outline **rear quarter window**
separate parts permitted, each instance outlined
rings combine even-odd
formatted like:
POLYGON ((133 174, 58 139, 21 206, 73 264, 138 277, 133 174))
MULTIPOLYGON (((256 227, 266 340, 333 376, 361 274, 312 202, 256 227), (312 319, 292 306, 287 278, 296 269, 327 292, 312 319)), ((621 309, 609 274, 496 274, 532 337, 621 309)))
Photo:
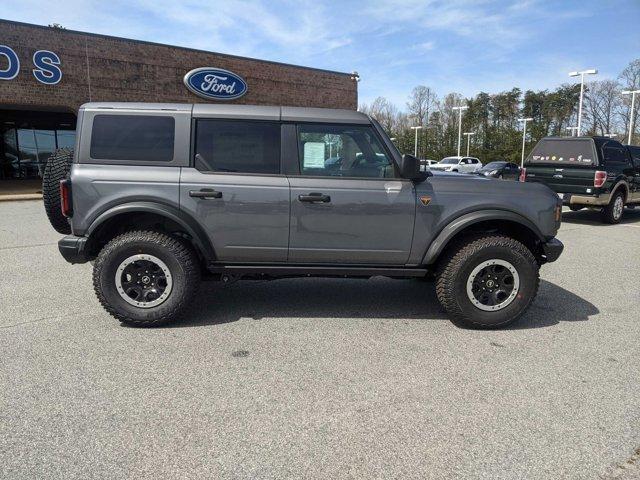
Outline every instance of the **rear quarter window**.
POLYGON ((541 139, 526 159, 526 164, 556 164, 582 166, 593 166, 598 164, 598 160, 594 151, 593 144, 590 139, 541 139))
POLYGON ((141 115, 96 115, 93 120, 91 136, 90 153, 91 158, 102 160, 146 161, 163 162, 172 162, 174 154, 175 130, 175 121, 173 117, 141 115))
POLYGON ((629 157, 626 150, 620 143, 616 142, 609 141, 602 146, 602 153, 605 166, 629 166, 629 157))
POLYGON ((627 147, 632 157, 633 163, 636 168, 640 168, 640 147, 630 146, 627 147))

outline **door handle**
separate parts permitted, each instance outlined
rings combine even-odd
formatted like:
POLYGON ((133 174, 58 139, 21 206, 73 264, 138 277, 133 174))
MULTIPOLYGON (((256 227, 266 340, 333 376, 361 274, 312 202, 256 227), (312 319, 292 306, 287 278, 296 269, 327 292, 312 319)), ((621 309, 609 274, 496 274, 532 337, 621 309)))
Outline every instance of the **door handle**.
POLYGON ((212 189, 205 188, 200 190, 189 190, 189 197, 200 198, 215 198, 217 199, 222 198, 223 195, 222 192, 216 191, 212 189))
POLYGON ((327 203, 331 202, 331 196, 320 193, 313 192, 306 195, 299 195, 298 198, 300 202, 315 203, 327 203))

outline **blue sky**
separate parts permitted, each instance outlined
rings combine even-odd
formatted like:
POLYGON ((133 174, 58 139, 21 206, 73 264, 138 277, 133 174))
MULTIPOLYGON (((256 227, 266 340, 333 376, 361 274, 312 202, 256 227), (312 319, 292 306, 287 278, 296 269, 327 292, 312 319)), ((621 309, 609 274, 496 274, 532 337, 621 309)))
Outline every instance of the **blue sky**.
POLYGON ((442 96, 453 91, 470 97, 480 91, 497 92, 517 86, 523 89, 551 88, 568 81, 567 72, 578 69, 599 68, 598 78, 615 77, 632 59, 640 57, 640 0, 577 0, 555 1, 530 0, 488 1, 477 0, 423 1, 409 0, 354 1, 254 0, 241 1, 117 0, 104 1, 76 0, 57 2, 30 0, 0 0, 0 16, 7 19, 39 24, 59 23, 70 29, 88 31, 347 72, 355 70, 362 76, 359 88, 360 102, 369 102, 379 95, 385 96, 402 108, 412 87, 419 84, 430 85, 442 96))

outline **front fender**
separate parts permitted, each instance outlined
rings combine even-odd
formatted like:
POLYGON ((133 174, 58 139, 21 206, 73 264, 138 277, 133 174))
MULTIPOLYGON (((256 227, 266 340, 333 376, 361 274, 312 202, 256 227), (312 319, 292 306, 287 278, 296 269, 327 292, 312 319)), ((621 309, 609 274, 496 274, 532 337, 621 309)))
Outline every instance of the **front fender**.
POLYGON ((517 223, 527 228, 533 232, 541 242, 545 242, 545 237, 536 225, 521 215, 511 211, 494 209, 490 210, 483 210, 471 212, 457 217, 444 227, 432 242, 423 257, 422 264, 428 265, 434 263, 451 239, 457 234, 466 228, 474 224, 485 221, 496 220, 502 220, 517 223))

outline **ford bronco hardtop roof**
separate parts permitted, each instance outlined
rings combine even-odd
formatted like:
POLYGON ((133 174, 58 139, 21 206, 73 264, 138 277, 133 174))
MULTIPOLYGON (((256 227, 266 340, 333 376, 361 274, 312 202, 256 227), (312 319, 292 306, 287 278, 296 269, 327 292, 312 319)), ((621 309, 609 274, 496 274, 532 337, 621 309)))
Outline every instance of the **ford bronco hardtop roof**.
POLYGON ((93 102, 84 104, 80 108, 84 110, 171 111, 192 112, 193 117, 199 118, 216 117, 214 118, 247 119, 325 123, 344 123, 367 124, 371 121, 367 115, 353 110, 281 106, 240 105, 218 104, 188 104, 125 102, 93 102))

